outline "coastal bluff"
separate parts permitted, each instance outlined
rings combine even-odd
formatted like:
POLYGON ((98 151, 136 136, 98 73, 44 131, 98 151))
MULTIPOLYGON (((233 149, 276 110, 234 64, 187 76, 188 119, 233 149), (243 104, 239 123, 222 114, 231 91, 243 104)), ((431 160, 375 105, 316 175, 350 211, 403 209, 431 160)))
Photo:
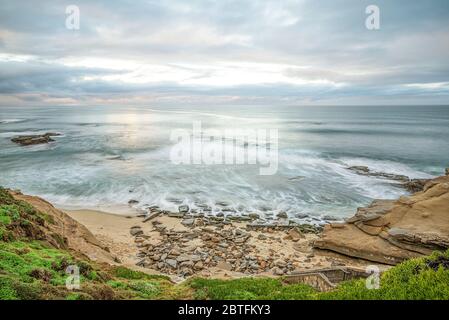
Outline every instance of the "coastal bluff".
POLYGON ((415 193, 410 196, 403 196, 396 200, 375 200, 369 206, 358 209, 356 214, 344 223, 335 223, 326 225, 319 239, 314 242, 314 248, 328 250, 349 256, 380 263, 394 265, 407 259, 429 254, 435 250, 444 250, 449 248, 449 176, 445 175, 428 181, 424 186, 422 191, 415 193))
MULTIPOLYGON (((21 201, 26 205, 30 205, 35 211, 45 213, 48 221, 40 223, 34 223, 27 227, 25 231, 18 232, 29 238, 44 241, 54 248, 70 250, 77 252, 93 260, 110 264, 115 264, 115 258, 110 252, 109 248, 100 242, 85 226, 69 216, 64 212, 56 208, 49 202, 39 197, 35 196, 25 195, 18 191, 8 190, 7 192, 16 200, 21 201)), ((14 227, 13 230, 18 230, 20 227, 14 227)))

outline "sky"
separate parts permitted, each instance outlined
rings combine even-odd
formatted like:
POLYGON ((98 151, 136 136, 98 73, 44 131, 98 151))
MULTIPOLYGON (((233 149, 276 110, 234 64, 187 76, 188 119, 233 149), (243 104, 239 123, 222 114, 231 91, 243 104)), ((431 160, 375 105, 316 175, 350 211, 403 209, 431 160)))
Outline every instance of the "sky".
POLYGON ((252 105, 344 105, 449 104, 449 0, 410 1, 406 0, 180 0, 67 1, 43 0, 36 1, 0 0, 0 107, 30 106, 133 105, 139 106, 252 105), (365 10, 370 5, 378 5, 380 16, 380 30, 368 30, 365 24, 368 15, 365 10), (79 29, 66 28, 67 5, 76 5, 80 12, 79 29))

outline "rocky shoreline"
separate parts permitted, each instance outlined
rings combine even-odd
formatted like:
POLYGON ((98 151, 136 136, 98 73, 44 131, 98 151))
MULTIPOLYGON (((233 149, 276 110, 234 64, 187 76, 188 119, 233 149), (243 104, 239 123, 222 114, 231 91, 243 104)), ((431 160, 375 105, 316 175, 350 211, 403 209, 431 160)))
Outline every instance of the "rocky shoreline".
MULTIPOLYGON (((299 224, 289 220, 287 216, 279 215, 271 222, 261 221, 257 215, 232 216, 228 215, 206 215, 193 211, 186 205, 180 205, 178 212, 167 212, 155 206, 149 206, 145 212, 137 212, 133 215, 121 216, 95 212, 66 212, 86 228, 82 233, 86 243, 75 247, 92 259, 113 264, 122 264, 149 273, 165 274, 178 281, 194 276, 209 277, 286 276, 339 267, 364 269, 368 265, 376 264, 382 271, 406 259, 428 254, 435 250, 443 250, 449 247, 449 175, 426 181, 422 190, 410 196, 404 196, 397 200, 376 200, 369 206, 358 209, 356 214, 344 222, 330 222, 325 225, 299 224)), ((27 201, 37 208, 64 217, 65 213, 59 211, 46 201, 36 197, 25 196, 18 192, 11 192, 16 198, 27 201)), ((130 207, 136 204, 130 201, 130 207)))
MULTIPOLYGON (((344 222, 334 222, 321 226, 294 223, 283 216, 269 223, 258 223, 257 216, 206 216, 189 212, 188 206, 180 206, 177 213, 164 211, 155 206, 149 208, 147 213, 141 214, 142 224, 151 223, 152 228, 150 232, 144 232, 139 224, 132 226, 130 232, 138 249, 138 266, 185 278, 211 268, 216 268, 245 275, 263 274, 284 275, 315 268, 332 267, 339 265, 347 265, 350 258, 362 259, 361 265, 375 262, 382 265, 394 265, 406 259, 428 254, 433 250, 443 250, 449 247, 449 238, 443 234, 449 234, 449 176, 425 181, 421 191, 409 197, 402 197, 398 200, 376 200, 367 207, 359 208, 354 216, 344 222), (406 230, 399 227, 406 217, 416 215, 416 207, 427 207, 429 212, 420 212, 421 219, 417 218, 410 220, 417 225, 406 230), (164 217, 175 219, 181 228, 168 227, 159 219, 164 217), (335 252, 340 260, 325 255, 330 252, 335 252), (428 208, 427 200, 433 202, 436 207, 428 208), (278 251, 272 248, 273 244, 281 245, 278 251), (429 228, 431 232, 423 233, 418 230, 429 228), (156 242, 150 241, 156 237, 160 240, 156 242)), ((411 181, 403 177, 403 181, 411 181)))
POLYGON ((388 180, 393 182, 393 184, 399 187, 403 188, 412 193, 417 192, 423 190, 425 184, 431 180, 429 179, 412 179, 407 176, 403 175, 389 173, 376 171, 372 170, 366 166, 352 166, 347 169, 354 172, 357 174, 367 176, 375 177, 388 180))
POLYGON ((356 214, 344 223, 326 225, 319 240, 315 242, 315 247, 320 249, 329 250, 350 256, 356 257, 375 262, 394 265, 407 259, 429 254, 433 251, 449 249, 449 175, 428 180, 424 185, 422 190, 409 196, 403 196, 396 200, 375 200, 369 206, 358 209, 356 214))

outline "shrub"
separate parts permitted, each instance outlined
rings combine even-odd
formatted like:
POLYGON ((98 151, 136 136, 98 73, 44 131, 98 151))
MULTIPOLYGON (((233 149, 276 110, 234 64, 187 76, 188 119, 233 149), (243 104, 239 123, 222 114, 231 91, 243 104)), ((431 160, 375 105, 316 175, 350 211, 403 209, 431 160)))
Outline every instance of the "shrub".
POLYGON ((384 273, 380 280, 380 288, 370 290, 365 287, 365 280, 357 280, 343 283, 335 290, 331 292, 325 293, 318 295, 322 299, 342 299, 346 300, 363 299, 390 300, 445 300, 449 299, 449 270, 441 266, 435 269, 428 266, 429 262, 440 260, 443 257, 449 258, 449 250, 444 253, 440 252, 436 252, 427 258, 420 258, 408 260, 392 268, 384 273))

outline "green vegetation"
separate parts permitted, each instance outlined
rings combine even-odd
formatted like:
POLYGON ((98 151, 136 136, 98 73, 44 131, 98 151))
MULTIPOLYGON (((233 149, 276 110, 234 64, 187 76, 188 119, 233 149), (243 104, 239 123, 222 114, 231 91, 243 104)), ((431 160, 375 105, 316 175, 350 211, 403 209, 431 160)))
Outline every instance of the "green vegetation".
POLYGON ((194 297, 198 299, 302 299, 328 300, 333 299, 344 300, 449 300, 449 251, 443 252, 436 252, 428 257, 408 260, 390 269, 381 276, 380 289, 366 289, 366 279, 353 280, 341 283, 335 290, 328 292, 318 292, 307 286, 299 284, 291 285, 283 284, 281 279, 254 278, 245 278, 233 280, 215 280, 198 278, 191 280, 189 284, 194 290, 194 297))
POLYGON ((60 299, 75 300, 98 299, 180 299, 190 297, 190 289, 181 285, 175 286, 166 276, 150 275, 123 267, 96 264, 77 253, 65 248, 64 237, 49 230, 48 225, 54 223, 52 216, 39 212, 27 203, 22 201, 16 200, 4 189, 0 187, 0 300, 21 299, 60 299), (79 268, 81 285, 79 290, 68 290, 65 285, 68 275, 65 269, 70 265, 75 265, 79 268))
POLYGON ((305 284, 285 284, 282 278, 244 278, 232 280, 224 280, 193 278, 181 284, 173 284, 167 276, 151 275, 123 267, 98 264, 66 248, 64 237, 51 231, 48 225, 54 223, 52 216, 40 212, 25 202, 16 200, 4 189, 0 187, 0 300, 11 299, 60 299, 75 300, 98 299, 266 299, 342 299, 346 300, 363 299, 449 299, 449 250, 445 252, 437 252, 428 257, 409 260, 392 268, 382 275, 379 290, 367 290, 364 279, 344 282, 331 292, 320 293, 305 284), (64 284, 67 278, 66 269, 70 264, 79 266, 81 287, 79 290, 68 290, 64 284))
POLYGON ((445 252, 435 252, 430 257, 408 260, 394 267, 382 275, 379 290, 370 290, 366 289, 365 280, 359 280, 347 282, 340 285, 335 291, 324 293, 320 295, 320 299, 337 299, 352 300, 357 299, 404 300, 445 300, 449 299, 449 271, 448 267, 449 257, 449 250, 445 252))
POLYGON ((309 286, 301 284, 287 285, 282 283, 282 279, 264 278, 244 278, 232 280, 221 280, 196 278, 190 281, 190 285, 195 291, 194 298, 199 299, 230 300, 235 299, 255 300, 262 299, 284 300, 289 299, 310 299, 315 291, 309 286))
POLYGON ((169 276, 159 275, 150 275, 143 272, 133 270, 120 266, 114 268, 114 275, 117 277, 125 279, 136 280, 149 280, 153 279, 160 280, 169 280, 169 276))

